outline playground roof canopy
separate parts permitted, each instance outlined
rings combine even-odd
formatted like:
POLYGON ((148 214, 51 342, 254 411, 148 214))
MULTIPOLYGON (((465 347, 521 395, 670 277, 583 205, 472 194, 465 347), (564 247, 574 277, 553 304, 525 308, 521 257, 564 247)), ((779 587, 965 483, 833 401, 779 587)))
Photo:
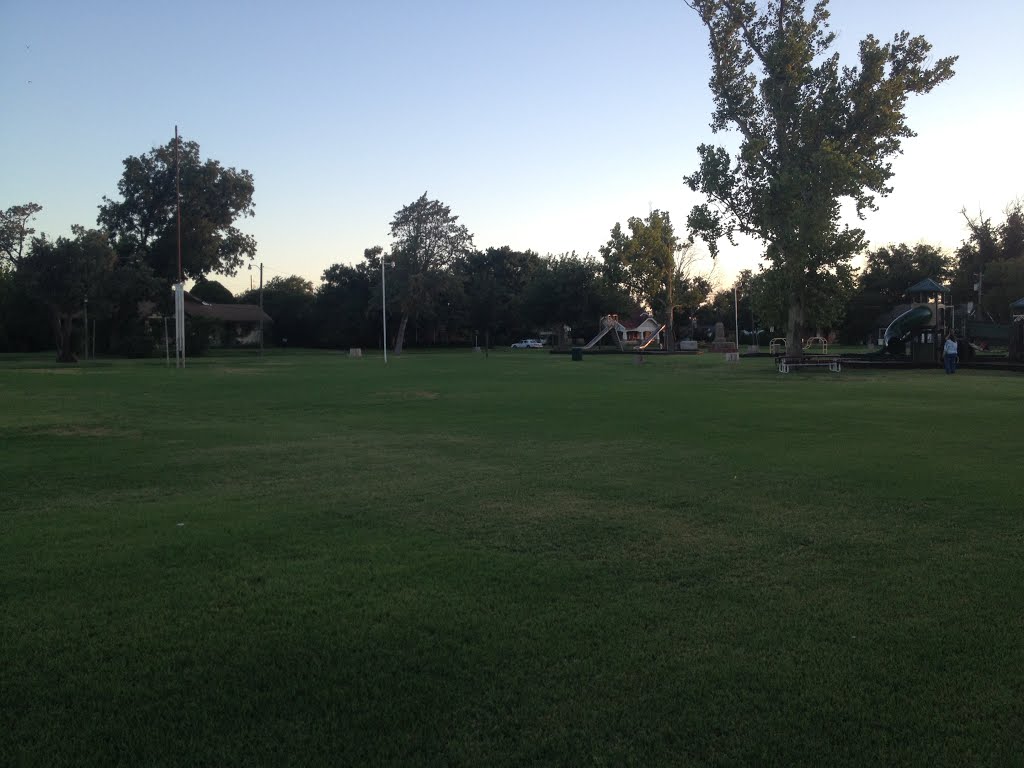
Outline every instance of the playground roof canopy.
POLYGON ((926 278, 907 288, 907 293, 932 292, 948 292, 949 288, 942 286, 934 280, 930 278, 926 278))
POLYGON ((267 322, 273 322, 272 318, 263 311, 258 305, 248 304, 224 304, 203 302, 186 291, 185 296, 184 309, 186 314, 192 317, 201 317, 230 322, 258 322, 262 319, 267 322))
POLYGON ((1013 309, 1024 309, 1024 298, 1022 298, 1009 305, 1013 309))

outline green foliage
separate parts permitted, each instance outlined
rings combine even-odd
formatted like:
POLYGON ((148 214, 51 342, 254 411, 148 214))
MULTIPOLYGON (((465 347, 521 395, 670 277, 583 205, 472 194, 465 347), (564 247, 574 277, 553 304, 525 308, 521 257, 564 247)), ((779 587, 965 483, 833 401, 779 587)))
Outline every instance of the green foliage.
POLYGON ((1024 296, 1024 203, 1016 201, 1005 209, 1003 223, 994 224, 992 219, 981 214, 975 219, 963 213, 970 235, 957 251, 954 285, 954 297, 960 301, 977 301, 979 281, 981 290, 981 306, 977 308, 977 317, 999 323, 1009 323, 1011 313, 1008 305, 1024 296))
POLYGON ((526 289, 542 268, 542 260, 536 253, 515 251, 508 246, 488 248, 484 251, 471 251, 455 263, 455 271, 463 286, 467 319, 473 330, 483 332, 486 341, 496 339, 507 344, 510 339, 532 334, 535 330, 524 311, 526 289))
POLYGON ((688 317, 708 294, 703 285, 690 272, 692 243, 679 241, 667 211, 653 210, 646 219, 631 217, 627 223, 629 233, 624 233, 619 222, 613 227, 609 241, 599 249, 604 261, 605 279, 626 291, 634 303, 645 308, 668 326, 668 347, 674 347, 675 329, 674 315, 677 308, 685 309, 688 317))
MULTIPOLYGON (((178 155, 181 207, 181 257, 184 277, 198 280, 212 272, 232 276, 256 251, 255 239, 237 228, 238 219, 254 216, 252 175, 248 171, 225 167, 213 159, 201 160, 199 143, 181 140, 178 155)), ((154 148, 144 155, 127 157, 123 162, 124 170, 118 183, 119 201, 104 197, 97 222, 108 230, 122 257, 146 264, 169 285, 178 278, 177 217, 175 175, 175 143, 172 139, 167 145, 154 148)))
POLYGON ((0 352, 29 352, 52 348, 52 336, 47 308, 31 295, 26 285, 26 277, 9 268, 0 266, 0 352))
POLYGON ((408 319, 415 317, 446 321, 449 317, 450 300, 460 292, 461 286, 452 273, 452 264, 472 247, 472 236, 467 228, 458 222, 458 217, 452 214, 450 208, 439 201, 428 199, 425 192, 420 198, 396 212, 391 224, 390 231, 393 241, 390 256, 392 265, 388 279, 388 297, 393 299, 402 317, 395 336, 395 353, 400 354, 404 341, 408 319))
POLYGON ((587 337, 596 333, 600 317, 608 313, 630 311, 634 305, 627 292, 604 281, 602 266, 589 256, 581 257, 573 252, 545 258, 541 260, 539 269, 525 290, 523 305, 525 314, 535 326, 560 328, 568 325, 573 338, 587 337))
POLYGON ((710 86, 716 103, 711 125, 715 132, 733 128, 740 133, 740 147, 734 158, 723 148, 705 144, 698 148, 699 168, 685 179, 692 190, 704 194, 709 201, 694 208, 687 221, 692 233, 703 238, 715 255, 720 240, 741 233, 763 241, 766 257, 788 304, 789 336, 799 339, 804 325, 828 315, 838 296, 826 285, 835 278, 848 280, 848 262, 864 245, 864 231, 840 223, 840 203, 851 198, 859 214, 875 208, 875 198, 890 193, 891 160, 900 151, 902 140, 914 135, 906 123, 905 105, 909 94, 925 93, 953 75, 954 56, 928 65, 930 46, 925 39, 900 32, 886 45, 870 35, 860 42, 859 66, 840 67, 838 54, 829 52, 836 38, 829 28, 828 0, 821 0, 808 12, 805 2, 772 0, 761 10, 750 0, 693 0, 688 3, 708 29, 712 67, 710 86))
MULTIPOLYGON (((379 267, 374 271, 367 261, 354 266, 339 264, 331 265, 323 274, 323 281, 317 292, 315 310, 316 345, 339 348, 358 347, 381 347, 379 318, 370 318, 370 311, 374 301, 373 289, 376 289, 376 310, 380 311, 379 278, 380 272, 379 267)), ((367 253, 373 252, 379 257, 381 249, 368 249, 367 253)))
MULTIPOLYGON (((263 289, 263 309, 274 321, 272 326, 267 329, 276 343, 292 346, 310 347, 316 344, 315 314, 316 294, 313 284, 300 276, 294 275, 288 277, 276 276, 267 281, 263 289)), ((260 304, 259 291, 254 289, 244 293, 238 298, 241 303, 260 304)))
POLYGON ((29 222, 42 210, 42 206, 35 203, 27 203, 20 205, 14 205, 0 212, 0 269, 9 269, 16 268, 24 258, 26 245, 30 242, 36 230, 29 226, 29 222))
POLYGON ((194 297, 202 301, 209 303, 235 303, 234 295, 224 286, 218 281, 211 281, 201 277, 188 291, 194 297))
POLYGON ((656 209, 645 219, 630 217, 627 222, 628 233, 623 232, 620 222, 613 226, 609 241, 598 250, 604 261, 604 275, 609 282, 622 288, 629 294, 634 303, 664 317, 669 305, 673 279, 676 273, 676 255, 685 249, 675 232, 668 213, 656 209))
POLYGON ((42 236, 33 238, 29 252, 19 266, 19 271, 25 275, 27 290, 49 308, 60 362, 72 362, 76 360, 72 344, 73 319, 82 315, 85 302, 90 298, 99 295, 99 289, 114 269, 117 257, 105 232, 73 226, 73 238, 59 237, 53 242, 42 236))
POLYGON ((846 318, 842 327, 844 340, 861 343, 866 339, 874 336, 880 316, 889 312, 899 305, 906 302, 906 291, 912 285, 926 278, 931 278, 945 285, 952 273, 952 264, 950 258, 936 247, 923 243, 912 246, 901 243, 872 250, 867 257, 865 266, 857 278, 856 289, 847 306, 846 318))

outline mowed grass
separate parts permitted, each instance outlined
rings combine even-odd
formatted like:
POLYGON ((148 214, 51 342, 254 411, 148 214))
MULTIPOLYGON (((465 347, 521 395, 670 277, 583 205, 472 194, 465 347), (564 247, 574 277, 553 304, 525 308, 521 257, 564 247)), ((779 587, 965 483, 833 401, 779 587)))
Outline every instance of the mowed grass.
POLYGON ((45 766, 1024 765, 1024 377, 1001 373, 921 371, 777 374, 765 359, 725 365, 718 356, 651 358, 639 367, 627 356, 571 358, 525 351, 478 356, 465 352, 351 359, 339 354, 285 353, 194 360, 183 373, 154 362, 99 362, 62 370, 39 358, 0 359, 0 608, 0 764, 45 766))

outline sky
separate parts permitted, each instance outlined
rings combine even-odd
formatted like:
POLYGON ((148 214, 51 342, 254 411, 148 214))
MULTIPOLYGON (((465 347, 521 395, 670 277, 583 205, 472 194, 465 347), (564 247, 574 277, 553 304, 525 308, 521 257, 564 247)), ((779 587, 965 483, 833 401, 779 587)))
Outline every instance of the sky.
MULTIPOLYGON (((396 211, 424 193, 448 205, 473 234, 475 246, 596 255, 615 222, 665 209, 682 235, 688 210, 701 200, 682 181, 696 166, 698 144, 735 142, 731 136, 711 133, 707 33, 683 0, 434 0, 231 2, 223 0, 133 1, 0 0, 0 208, 31 201, 44 205, 35 227, 51 236, 68 235, 73 224, 93 225, 103 196, 116 197, 123 159, 172 140, 176 124, 185 139, 198 141, 202 155, 254 174, 256 215, 239 225, 256 238, 266 278, 298 274, 317 284, 330 264, 359 262, 366 247, 390 244, 389 224, 396 211)), ((872 248, 896 242, 927 242, 952 251, 966 236, 962 209, 999 219, 1008 204, 1024 196, 1024 56, 1019 37, 1024 18, 1021 0, 831 0, 832 25, 843 62, 853 64, 858 42, 869 33, 885 41, 902 29, 927 37, 936 57, 959 55, 955 78, 908 104, 909 126, 918 133, 894 162, 894 190, 863 223, 872 248)), ((746 242, 696 266, 727 286, 739 269, 758 269, 761 246, 746 242)), ((253 273, 217 278, 235 292, 246 289, 253 273)))

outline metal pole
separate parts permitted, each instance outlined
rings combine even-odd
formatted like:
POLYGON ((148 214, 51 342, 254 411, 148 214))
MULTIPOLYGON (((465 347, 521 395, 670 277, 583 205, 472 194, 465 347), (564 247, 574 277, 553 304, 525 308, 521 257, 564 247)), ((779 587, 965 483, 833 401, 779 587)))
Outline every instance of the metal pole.
POLYGON ((736 335, 736 351, 739 352, 739 335, 738 312, 738 298, 737 285, 734 284, 734 311, 736 335))
POLYGON ((180 282, 175 285, 175 308, 176 342, 176 368, 185 368, 185 334, 184 289, 183 282, 180 282))
POLYGON ((84 300, 84 330, 85 352, 85 359, 89 360, 89 334, 88 311, 88 297, 86 296, 84 300))
POLYGON ((175 146, 174 150, 177 230, 178 283, 175 288, 176 362, 176 368, 185 368, 185 329, 184 306, 184 287, 181 248, 181 216, 180 193, 179 150, 180 140, 177 126, 175 126, 175 146))
POLYGON ((382 252, 381 257, 381 268, 382 290, 382 314, 383 336, 383 345, 384 363, 387 364, 387 343, 386 320, 386 288, 384 262, 384 256, 382 252))
POLYGON ((759 340, 756 328, 752 304, 751 301, 751 307, 750 311, 751 317, 751 346, 759 346, 759 340))
POLYGON ((260 311, 259 328, 259 342, 260 344, 259 353, 262 357, 264 344, 263 339, 263 264, 260 262, 259 304, 260 311))
POLYGON ((179 153, 179 145, 180 141, 178 133, 178 127, 175 125, 175 155, 174 153, 175 165, 176 199, 177 215, 177 249, 178 271, 178 281, 183 284, 183 276, 181 250, 181 217, 180 194, 179 153))

